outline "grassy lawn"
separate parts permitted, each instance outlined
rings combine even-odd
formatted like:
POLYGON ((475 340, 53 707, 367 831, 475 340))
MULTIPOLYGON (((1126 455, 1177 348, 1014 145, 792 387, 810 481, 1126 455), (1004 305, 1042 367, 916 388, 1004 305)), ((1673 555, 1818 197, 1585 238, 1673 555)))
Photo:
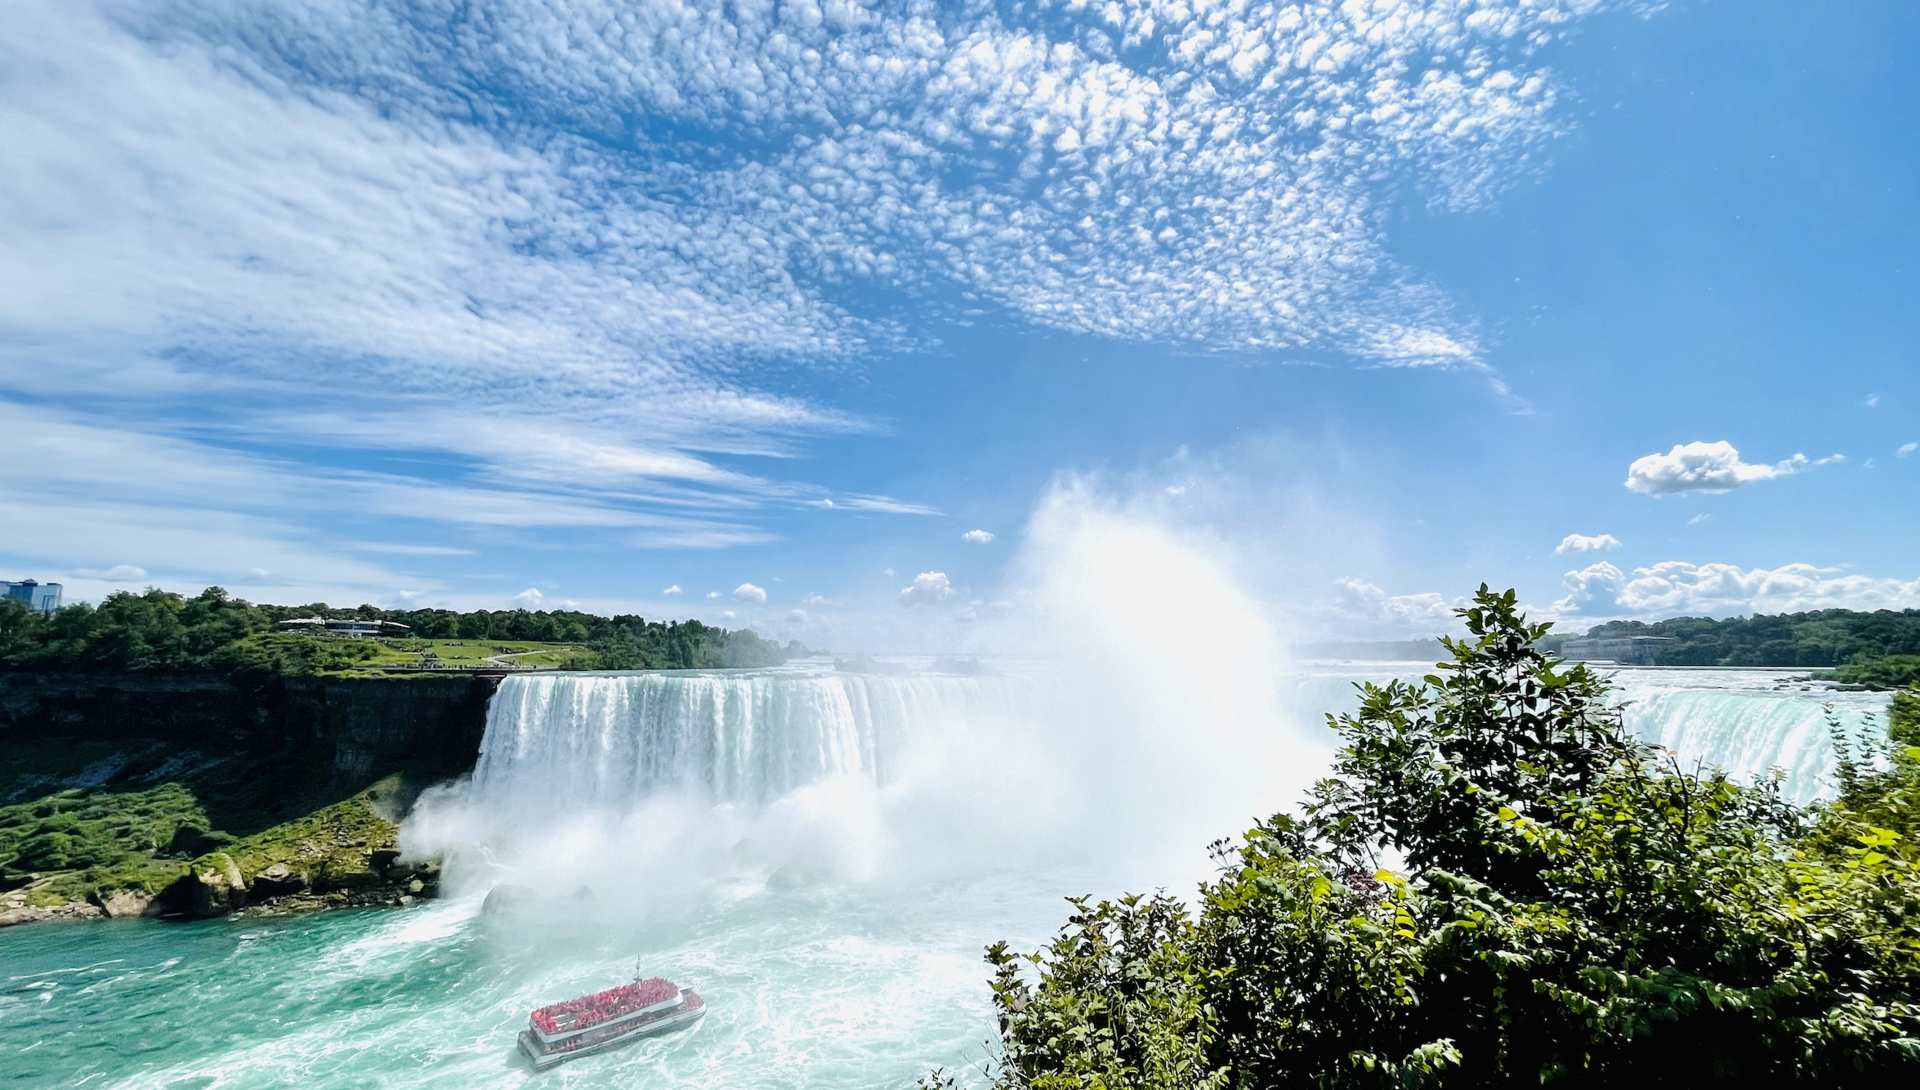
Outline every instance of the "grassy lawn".
POLYGON ((443 663, 452 666, 475 666, 491 664, 490 660, 501 659, 510 663, 534 666, 556 666, 587 653, 586 648, 573 644, 502 640, 434 639, 389 640, 390 647, 383 644, 380 657, 365 663, 371 667, 403 663, 410 664, 422 661, 424 652, 430 652, 443 663))

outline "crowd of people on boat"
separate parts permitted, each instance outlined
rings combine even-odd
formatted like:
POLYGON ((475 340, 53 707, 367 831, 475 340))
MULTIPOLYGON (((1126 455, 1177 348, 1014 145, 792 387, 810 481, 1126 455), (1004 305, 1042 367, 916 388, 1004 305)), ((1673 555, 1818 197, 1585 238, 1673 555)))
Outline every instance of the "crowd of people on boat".
POLYGON ((541 1008, 532 1013, 531 1022, 536 1029, 547 1035, 581 1030, 650 1006, 678 999, 680 990, 673 982, 660 978, 651 978, 595 994, 541 1008))

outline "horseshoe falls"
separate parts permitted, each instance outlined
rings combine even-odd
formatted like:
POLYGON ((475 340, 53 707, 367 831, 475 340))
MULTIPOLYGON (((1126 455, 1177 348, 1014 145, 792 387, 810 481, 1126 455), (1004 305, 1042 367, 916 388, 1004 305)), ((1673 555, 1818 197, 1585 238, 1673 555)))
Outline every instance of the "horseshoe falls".
POLYGON ((1889 693, 1844 692, 1807 680, 1807 671, 1692 668, 1623 668, 1609 672, 1625 707, 1625 721, 1639 738, 1666 747, 1684 770, 1720 768, 1739 781, 1750 781, 1777 772, 1783 774, 1782 793, 1788 800, 1804 804, 1832 792, 1836 761, 1829 737, 1828 715, 1832 714, 1851 738, 1884 729, 1889 693))
MULTIPOLYGON (((1205 866, 1203 845, 1257 813, 1292 804, 1327 759, 1321 713, 1353 707, 1352 682, 1427 673, 1425 663, 1302 664, 1285 674, 1128 668, 1104 673, 1012 663, 994 677, 935 674, 922 663, 898 664, 898 675, 850 674, 804 664, 770 670, 509 677, 495 697, 473 776, 423 798, 402 833, 409 849, 445 853, 449 897, 403 910, 339 911, 306 918, 46 925, 0 930, 0 1044, 16 1085, 259 1090, 274 1088, 702 1087, 900 1090, 935 1066, 965 1073, 986 1056, 993 1029, 981 948, 998 938, 1031 948, 1062 922, 1067 894, 1189 887, 1205 866), (535 1074, 512 1050, 529 1009, 625 981, 641 968, 699 987, 712 1011, 700 1028, 535 1074), (515 912, 483 910, 489 890, 520 885, 530 898, 515 912)), ((1885 706, 1883 695, 1827 692, 1789 671, 1621 670, 1614 673, 1630 727, 1680 759, 1748 777, 1784 768, 1789 797, 1815 798, 1831 768, 1823 705, 1856 727, 1885 706)))
MULTIPOLYGON (((1811 681, 1806 670, 1759 668, 1626 668, 1601 666, 1597 669, 1609 678, 1626 727, 1639 739, 1665 747, 1685 771, 1721 769, 1742 783, 1779 772, 1783 796, 1796 803, 1808 803, 1831 793, 1836 760, 1829 740, 1828 709, 1851 737, 1884 731, 1890 693, 1838 691, 1830 685, 1811 681)), ((1391 679, 1416 680, 1433 671, 1431 662, 1320 662, 1286 676, 1286 701, 1292 706, 1347 712, 1356 706, 1352 686, 1391 679)))

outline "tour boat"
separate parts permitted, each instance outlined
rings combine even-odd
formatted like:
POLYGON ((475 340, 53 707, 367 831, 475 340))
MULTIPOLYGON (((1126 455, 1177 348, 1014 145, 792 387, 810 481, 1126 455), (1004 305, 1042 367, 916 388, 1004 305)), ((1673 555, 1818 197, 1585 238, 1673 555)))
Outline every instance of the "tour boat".
POLYGON ((574 1058, 616 1048, 644 1037, 666 1033, 694 1024, 706 1014, 704 1002, 697 993, 662 978, 651 978, 532 1011, 528 1028, 518 1035, 519 1048, 542 1070, 574 1058))

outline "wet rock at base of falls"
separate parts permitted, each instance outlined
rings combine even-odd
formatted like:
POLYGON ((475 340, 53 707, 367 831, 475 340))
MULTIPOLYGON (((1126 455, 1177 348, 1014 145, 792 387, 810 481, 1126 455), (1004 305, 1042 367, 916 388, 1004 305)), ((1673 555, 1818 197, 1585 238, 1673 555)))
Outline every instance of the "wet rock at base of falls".
POLYGON ((372 871, 356 870, 355 871, 329 872, 316 885, 324 891, 360 891, 372 889, 383 884, 382 876, 372 871))
POLYGON ((484 918, 509 918, 528 910, 538 899, 538 893, 529 887, 514 885, 497 885, 489 892, 483 903, 481 913, 484 918))
POLYGON ((401 854, 397 849, 380 849, 371 852, 369 858, 369 868, 374 872, 383 874, 396 864, 401 854))

